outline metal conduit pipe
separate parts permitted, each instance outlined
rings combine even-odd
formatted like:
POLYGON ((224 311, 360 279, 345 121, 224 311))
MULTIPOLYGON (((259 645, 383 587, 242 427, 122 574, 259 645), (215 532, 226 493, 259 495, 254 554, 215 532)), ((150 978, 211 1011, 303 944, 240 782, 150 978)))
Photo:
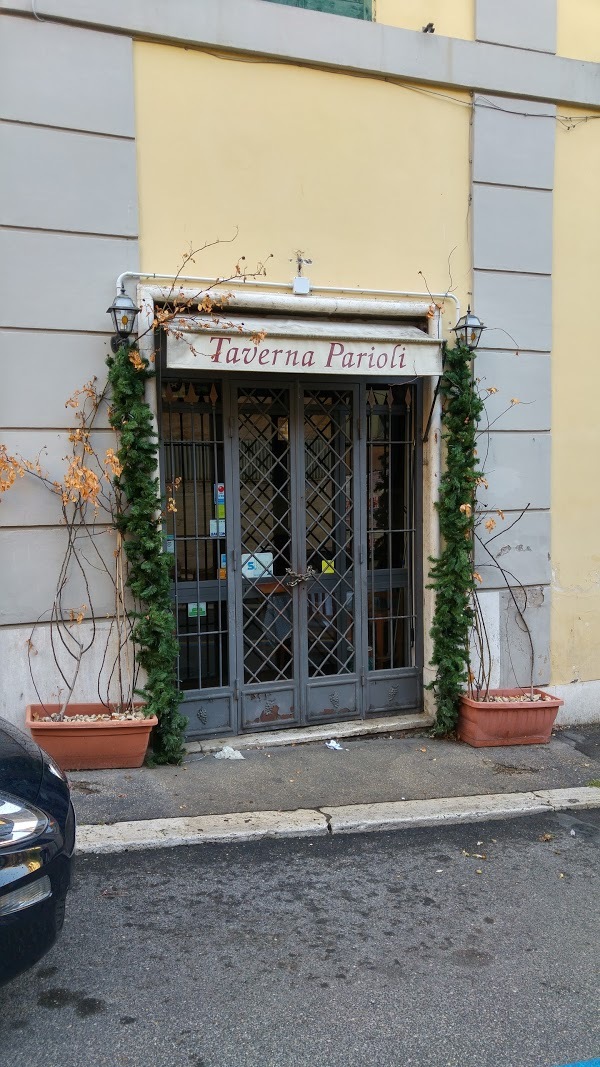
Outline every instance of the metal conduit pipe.
MULTIPOLYGON (((355 288, 326 286, 313 288, 316 293, 328 293, 391 297, 445 300, 452 300, 455 306, 457 321, 460 317, 460 304, 458 299, 453 293, 440 293, 385 290, 366 288, 355 288)), ((205 284, 217 284, 220 280, 208 277, 125 271, 119 275, 116 282, 116 289, 117 293, 123 292, 125 279, 164 280, 172 280, 176 282, 189 282, 205 284)), ((289 290, 291 284, 259 281, 249 281, 242 284, 251 286, 270 289, 289 290)), ((236 279, 222 280, 222 284, 234 284, 236 279)))

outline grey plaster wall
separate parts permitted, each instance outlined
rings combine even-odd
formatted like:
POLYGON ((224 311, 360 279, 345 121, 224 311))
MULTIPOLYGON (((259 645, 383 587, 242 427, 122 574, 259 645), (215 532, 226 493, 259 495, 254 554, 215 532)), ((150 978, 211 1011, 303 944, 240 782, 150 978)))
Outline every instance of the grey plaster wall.
POLYGON ((506 271, 533 274, 550 275, 552 267, 552 191, 522 188, 497 184, 477 183, 473 188, 473 211, 479 222, 474 231, 474 258, 479 270, 506 271))
POLYGON ((519 101, 478 94, 475 116, 476 135, 473 146, 473 177, 475 182, 488 182, 501 185, 552 190, 554 179, 554 139, 555 107, 544 101, 519 101), (530 116, 547 120, 531 123, 530 116))
MULTIPOLYGON (((67 398, 94 376, 103 382, 111 325, 105 312, 114 295, 114 282, 120 271, 138 268, 138 234, 132 43, 128 36, 2 14, 0 33, 0 354, 2 365, 2 399, 0 403, 0 440, 33 459, 43 448, 42 461, 53 475, 61 476, 74 412, 64 406, 67 398)), ((4 577, 0 614, 0 644, 3 648, 14 628, 26 627, 50 608, 65 540, 57 498, 25 477, 6 495, 0 510, 0 569, 4 577)), ((114 609, 112 587, 100 569, 89 568, 95 609, 101 617, 114 609)), ((74 575, 66 591, 66 602, 77 608, 89 599, 80 580, 74 575)), ((100 531, 93 544, 110 561, 113 549, 112 534, 100 531)), ((115 444, 101 416, 98 441, 102 448, 115 444)))
POLYGON ((138 230, 136 195, 136 171, 135 144, 132 139, 110 137, 72 131, 33 127, 16 122, 4 122, 0 133, 3 163, 0 173, 0 199, 4 224, 10 226, 136 238, 138 230))
MULTIPOLYGON (((0 627, 26 625, 28 629, 40 618, 43 623, 50 618, 50 610, 55 595, 57 580, 67 543, 67 533, 64 527, 49 526, 30 528, 0 528, 0 557, 2 561, 2 574, 3 592, 0 607, 0 627)), ((116 542, 114 531, 107 527, 98 527, 93 545, 84 549, 92 564, 87 569, 88 583, 87 587, 80 572, 74 568, 63 592, 63 603, 67 609, 79 610, 84 604, 89 618, 91 600, 96 617, 102 620, 114 614, 114 592, 96 552, 100 554, 108 567, 112 567, 116 542)), ((94 678, 86 680, 94 686, 94 678)))
POLYGON ((549 547, 550 537, 550 516, 548 511, 529 509, 511 528, 511 523, 519 513, 506 513, 508 521, 502 522, 494 511, 482 513, 483 522, 478 527, 481 543, 477 544, 475 556, 476 569, 483 579, 482 589, 498 588, 498 574, 495 562, 490 558, 490 554, 500 562, 506 573, 508 581, 525 585, 545 585, 551 581, 551 567, 549 547), (488 532, 483 523, 491 519, 496 522, 496 527, 488 532))
MULTIPOLYGON (((62 526, 61 501, 59 495, 45 488, 32 478, 24 477, 11 491, 5 494, 2 500, 2 528, 53 527, 62 526)), ((70 446, 67 430, 61 430, 22 428, 18 430, 3 430, 2 439, 10 453, 40 458, 40 463, 48 473, 52 481, 61 481, 64 475, 65 465, 64 457, 69 454, 70 446)), ((112 430, 105 429, 94 432, 90 435, 90 443, 101 458, 107 449, 116 447, 116 439, 112 430)), ((106 514, 98 513, 98 522, 106 521, 106 514)), ((101 477, 103 472, 94 465, 97 474, 101 477)), ((93 558, 93 548, 85 554, 93 558)))
POLYGON ((107 333, 109 321, 106 311, 114 296, 114 280, 122 270, 135 270, 138 262, 136 242, 130 239, 62 233, 51 230, 0 228, 0 285, 4 294, 0 310, 0 327, 103 333, 107 333))
POLYGON ((521 510, 528 506, 534 509, 550 509, 550 435, 546 432, 529 433, 524 430, 518 433, 493 431, 485 435, 479 440, 478 451, 490 489, 480 489, 479 501, 483 508, 521 510))
POLYGON ((556 53, 556 0, 486 0, 477 0, 475 24, 477 40, 506 45, 536 51, 556 53))
POLYGON ((551 427, 551 363, 548 353, 538 353, 479 349, 475 361, 475 372, 482 390, 495 389, 499 391, 487 395, 486 406, 486 418, 491 426, 503 431, 538 430, 548 431, 551 427))
POLYGON ((500 593, 500 687, 512 688, 516 685, 547 685, 551 678, 549 637, 550 625, 550 587, 546 585, 524 587, 511 593, 507 591, 500 593))
MULTIPOLYGON (((88 334, 81 332, 50 331, 23 328, 13 329, 0 329, 0 352, 2 360, 2 388, 4 396, 11 402, 0 403, 1 421, 7 430, 40 427, 59 428, 65 425, 65 400, 86 382, 92 379, 104 365, 107 347, 105 334, 88 334), (43 368, 43 390, 39 382, 39 376, 43 368)), ((105 408, 99 411, 96 425, 100 427, 107 425, 105 408)))
MULTIPOLYGON (((478 501, 483 520, 492 516, 497 524, 493 532, 478 528, 488 548, 478 547, 475 559, 486 589, 499 591, 499 669, 501 685, 528 684, 532 676, 537 685, 550 681, 550 516, 551 426, 550 365, 552 337, 552 211, 555 127, 555 108, 551 104, 476 94, 474 101, 473 158, 473 301, 475 310, 490 329, 484 333, 474 367, 483 392, 493 387, 485 406, 489 432, 482 434, 478 449, 490 488, 481 488, 478 501), (506 588, 506 580, 514 585, 517 604, 506 588), (506 570, 505 576, 494 566, 489 554, 506 570), (525 626, 516 605, 525 615, 525 626)), ((533 52, 555 50, 556 0, 508 1, 476 0, 476 38, 533 52)))
MULTIPOLYGON (((131 41, 128 37, 53 22, 2 15, 2 31, 0 35, 0 86, 1 116, 12 121, 40 124, 51 129, 61 128, 132 139, 135 135, 131 41)), ((23 7, 23 14, 31 16, 31 3, 23 7)))
MULTIPOLYGON (((495 270, 478 266, 475 260, 473 278, 473 290, 474 304, 480 317, 490 329, 484 335, 482 351, 489 345, 496 350, 549 352, 552 344, 552 279, 550 274, 526 274, 501 268, 495 270)), ((486 218, 473 213, 473 230, 487 226, 486 218)), ((482 238, 474 237, 476 243, 481 243, 482 238)))

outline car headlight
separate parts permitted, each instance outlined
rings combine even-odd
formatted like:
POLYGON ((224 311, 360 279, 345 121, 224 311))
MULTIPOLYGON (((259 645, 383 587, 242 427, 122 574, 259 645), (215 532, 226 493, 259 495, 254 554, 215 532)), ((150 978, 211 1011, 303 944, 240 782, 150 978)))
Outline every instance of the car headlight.
POLYGON ((42 833, 48 825, 48 820, 46 816, 32 805, 26 804, 11 796, 0 793, 0 851, 5 848, 21 844, 42 833))
POLYGON ((52 894, 52 886, 48 876, 43 876, 36 881, 25 886, 20 887, 6 894, 0 895, 0 917, 13 914, 49 898, 52 894))

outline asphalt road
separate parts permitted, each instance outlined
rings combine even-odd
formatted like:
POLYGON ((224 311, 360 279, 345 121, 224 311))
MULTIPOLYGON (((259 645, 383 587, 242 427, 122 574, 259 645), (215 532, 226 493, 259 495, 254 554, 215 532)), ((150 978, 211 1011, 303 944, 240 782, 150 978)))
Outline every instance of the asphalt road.
POLYGON ((223 847, 208 846, 80 859, 62 940, 34 970, 1 991, 0 1058, 3 1067, 398 1067, 550 1067, 600 1055, 598 1019, 598 854, 600 811, 454 827, 223 847))

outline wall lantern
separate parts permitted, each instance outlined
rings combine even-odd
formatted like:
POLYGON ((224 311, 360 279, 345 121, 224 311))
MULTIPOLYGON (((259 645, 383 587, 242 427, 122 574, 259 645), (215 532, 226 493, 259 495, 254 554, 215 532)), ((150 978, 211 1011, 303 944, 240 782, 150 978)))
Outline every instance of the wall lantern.
POLYGON ((107 309, 107 313, 111 314, 116 333, 111 339, 111 349, 115 354, 120 347, 129 343, 129 339, 135 328, 135 322, 140 309, 135 304, 121 285, 111 306, 107 309))
POLYGON ((467 310, 467 314, 461 317, 452 331, 456 336, 457 342, 468 348, 472 351, 476 349, 480 341, 483 330, 486 328, 477 316, 472 313, 469 305, 467 310))

